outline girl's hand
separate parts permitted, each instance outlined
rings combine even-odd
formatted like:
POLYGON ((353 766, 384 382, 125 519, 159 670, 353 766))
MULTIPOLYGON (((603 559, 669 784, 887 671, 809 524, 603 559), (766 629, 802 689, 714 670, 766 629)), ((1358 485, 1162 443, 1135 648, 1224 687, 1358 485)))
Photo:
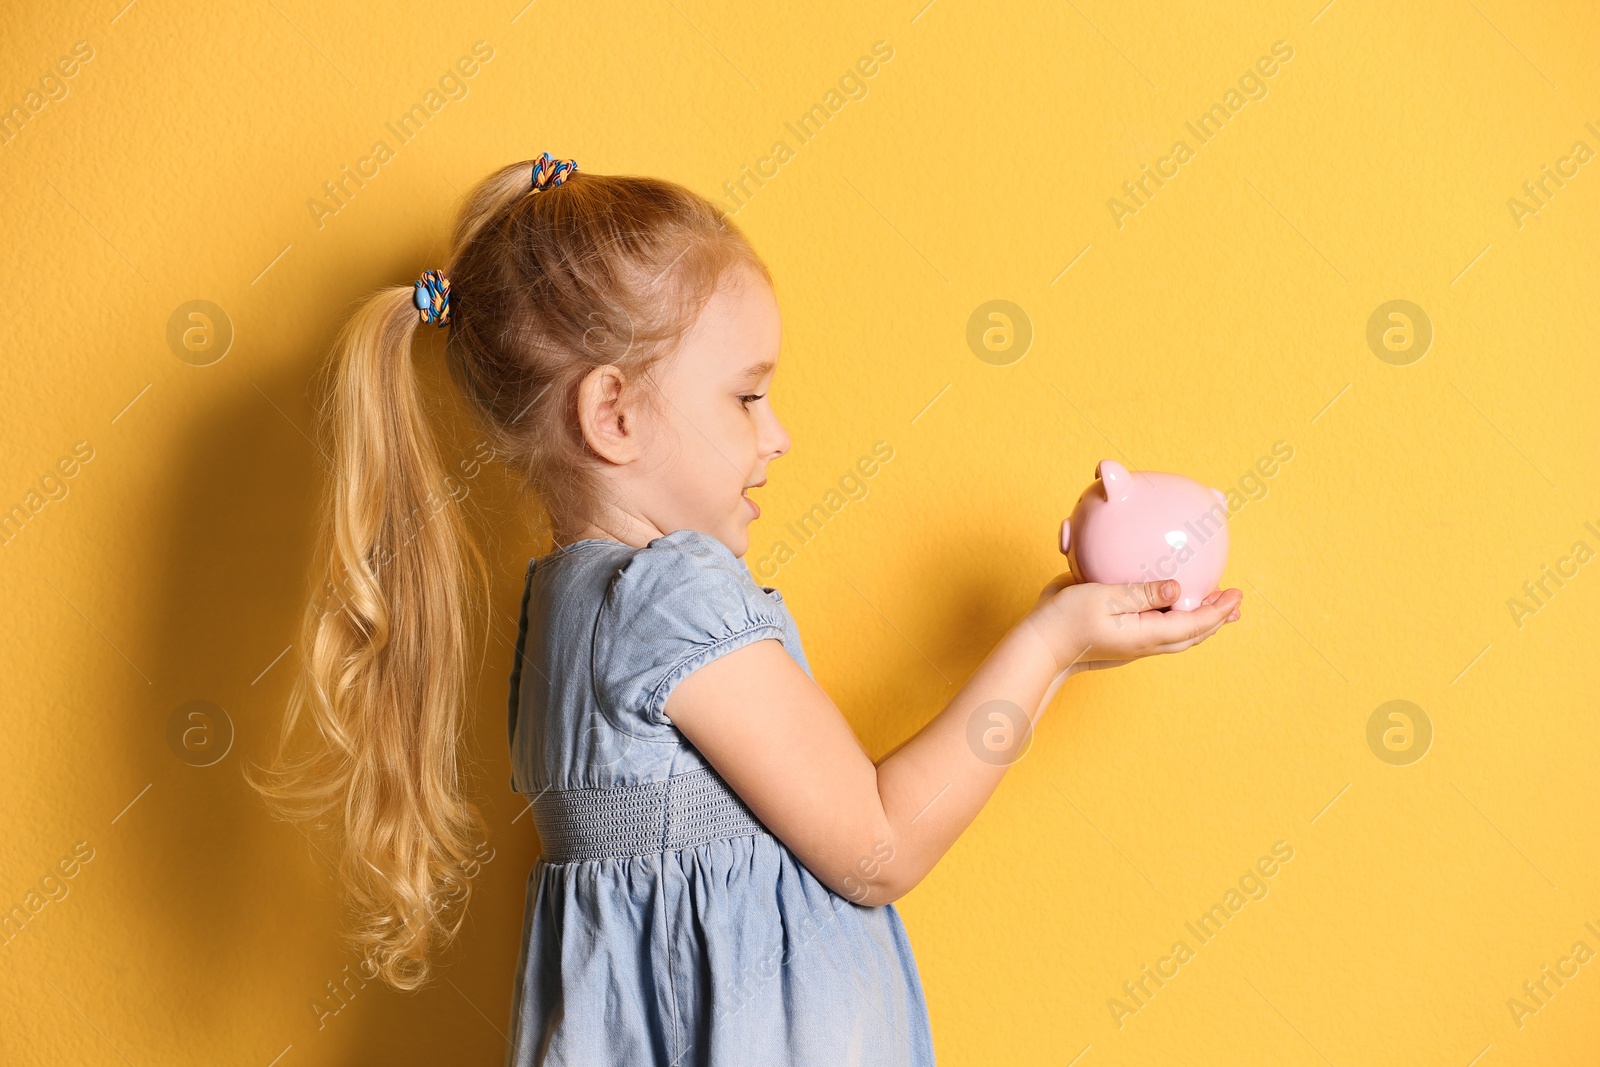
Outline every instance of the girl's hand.
POLYGON ((1070 572, 1063 572, 1044 588, 1032 612, 1023 620, 1048 644, 1060 671, 1055 684, 1078 671, 1116 666, 1148 655, 1178 652, 1206 639, 1227 623, 1239 619, 1243 592, 1236 588, 1213 592, 1194 611, 1159 610, 1176 600, 1180 589, 1174 580, 1116 585, 1076 582, 1070 572))

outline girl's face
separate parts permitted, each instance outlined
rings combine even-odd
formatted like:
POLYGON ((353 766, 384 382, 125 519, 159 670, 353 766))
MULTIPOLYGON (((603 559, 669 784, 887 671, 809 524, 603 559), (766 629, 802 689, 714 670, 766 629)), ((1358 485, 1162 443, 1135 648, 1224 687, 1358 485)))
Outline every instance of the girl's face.
POLYGON ((740 265, 729 274, 675 352, 655 372, 657 412, 633 405, 624 423, 639 422, 629 444, 615 454, 619 512, 599 519, 603 533, 640 548, 654 538, 686 527, 715 536, 742 558, 749 546, 748 525, 760 512, 746 492, 766 481, 768 465, 790 449, 790 439, 772 406, 770 392, 782 341, 780 319, 773 291, 755 270, 740 265))

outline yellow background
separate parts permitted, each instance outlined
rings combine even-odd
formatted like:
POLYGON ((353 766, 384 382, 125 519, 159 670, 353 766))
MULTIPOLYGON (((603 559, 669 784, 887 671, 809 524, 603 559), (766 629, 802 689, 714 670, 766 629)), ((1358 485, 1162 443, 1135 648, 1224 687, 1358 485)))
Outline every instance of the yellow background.
MULTIPOLYGON (((1226 584, 1244 589, 1243 620, 1196 650, 1070 680, 995 797, 929 878, 903 901, 943 1064, 1581 1064, 1600 1058, 1600 959, 1519 1023, 1506 1003, 1581 940, 1600 952, 1600 731, 1595 721, 1600 563, 1590 561, 1519 627, 1506 603, 1582 542, 1599 551, 1596 302, 1600 161, 1590 161, 1519 228, 1507 202, 1581 141, 1600 152, 1600 22, 1592 5, 1477 0, 1213 5, 1027 4, 763 5, 702 2, 216 5, 110 0, 0 13, 0 108, 15 106, 79 39, 95 54, 0 153, 6 304, 2 508, 24 503, 80 440, 94 455, 0 552, 6 723, 0 906, 21 905, 81 840, 94 855, 0 952, 0 1061, 18 1064, 500 1063, 534 838, 508 783, 504 702, 523 567, 547 546, 508 479, 490 469, 471 484, 496 571, 496 633, 483 657, 472 752, 495 850, 439 982, 411 997, 369 983, 319 1026, 313 1003, 349 964, 329 862, 296 828, 269 820, 238 772, 267 757, 289 685, 320 477, 307 383, 355 299, 439 264, 457 196, 492 168, 548 150, 591 171, 661 174, 714 197, 783 138, 793 154, 737 215, 777 276, 786 339, 774 400, 795 441, 762 492, 752 562, 884 440, 894 457, 777 573, 817 673, 876 757, 928 720, 1058 570, 1057 528, 1103 457, 1235 488, 1280 440, 1294 453, 1234 517, 1226 584), (1137 1013, 1116 1023, 1108 1004, 1280 840, 1295 858, 1137 1013), (343 208, 318 224, 309 202, 481 39, 494 56, 343 208), (187 766, 166 744, 168 717, 190 699, 220 704, 238 735, 215 766, 187 766), (1368 316, 1394 298, 1415 302, 1434 324, 1431 350, 1407 367, 1380 361, 1365 341, 1368 316), (1392 698, 1423 708, 1435 736, 1420 762, 1390 766, 1366 745, 1367 718, 1392 698), (168 348, 168 317, 195 298, 219 304, 236 332, 224 359, 196 367, 168 348), (995 298, 1023 308, 1035 334, 1024 357, 997 367, 967 347, 968 317, 995 298), (1208 145, 1184 130, 1280 40, 1295 52, 1208 145), (879 42, 894 53, 808 144, 786 131, 879 42), (1183 138, 1195 157, 1119 229, 1106 202, 1183 138)), ((468 456, 477 431, 455 427, 451 454, 468 456)))

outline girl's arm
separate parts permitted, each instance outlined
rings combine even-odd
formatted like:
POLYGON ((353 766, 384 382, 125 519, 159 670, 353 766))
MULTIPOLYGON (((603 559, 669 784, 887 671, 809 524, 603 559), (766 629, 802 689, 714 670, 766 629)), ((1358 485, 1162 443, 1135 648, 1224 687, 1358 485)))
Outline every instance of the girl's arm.
POLYGON ((859 904, 876 905, 896 900, 920 882, 986 803, 1010 764, 1003 754, 985 759, 969 740, 969 722, 977 711, 984 730, 1006 731, 1003 705, 978 711, 981 705, 1004 700, 1034 724, 1068 674, 1152 654, 1178 651, 1205 639, 1236 615, 1242 593, 1232 588, 1191 612, 1154 610, 1177 597, 1173 582, 1113 586, 1079 583, 1062 574, 1047 587, 1033 611, 1005 635, 944 709, 914 736, 874 766, 835 704, 775 639, 762 639, 711 661, 676 684, 665 705, 666 715, 772 832, 827 886, 859 904))

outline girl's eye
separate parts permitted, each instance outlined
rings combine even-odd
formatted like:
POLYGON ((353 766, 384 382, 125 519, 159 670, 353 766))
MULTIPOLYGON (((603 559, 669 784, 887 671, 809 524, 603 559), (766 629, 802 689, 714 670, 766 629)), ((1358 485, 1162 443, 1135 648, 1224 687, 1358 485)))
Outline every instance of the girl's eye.
POLYGON ((739 397, 741 404, 746 404, 762 398, 767 394, 748 394, 743 396, 739 397))

